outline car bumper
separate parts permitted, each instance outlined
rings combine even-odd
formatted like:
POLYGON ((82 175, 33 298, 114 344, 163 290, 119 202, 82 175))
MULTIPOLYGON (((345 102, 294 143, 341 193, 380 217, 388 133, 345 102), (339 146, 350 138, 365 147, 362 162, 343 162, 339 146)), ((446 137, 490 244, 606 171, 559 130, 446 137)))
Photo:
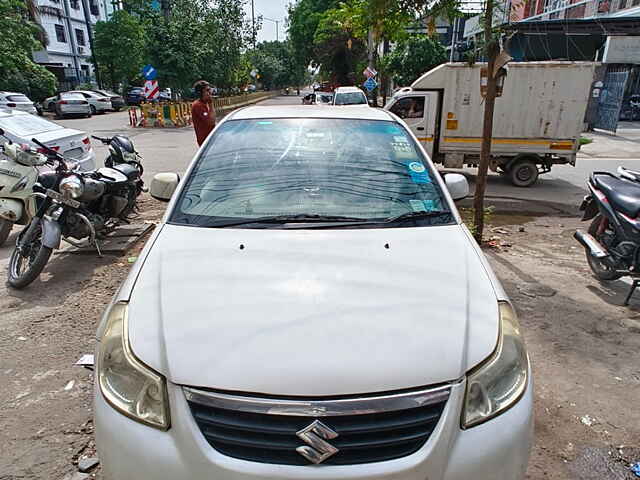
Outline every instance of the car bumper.
POLYGON ((108 111, 112 110, 112 104, 110 103, 95 102, 97 103, 93 106, 96 108, 96 111, 101 112, 108 111))
POLYGON ((89 105, 68 105, 64 106, 59 106, 59 110, 62 115, 76 115, 89 114, 91 111, 89 105))
POLYGON ((468 480, 523 479, 533 438, 532 397, 532 386, 530 381, 525 394, 512 408, 490 421, 467 430, 460 429, 460 415, 464 394, 464 382, 456 385, 436 429, 426 443, 418 452, 403 458, 384 462, 347 466, 301 466, 277 465, 245 461, 220 454, 206 442, 191 414, 181 387, 169 384, 172 426, 166 433, 137 423, 115 411, 105 400, 97 387, 94 401, 96 440, 105 480, 173 480, 179 478, 184 480, 209 478, 219 480, 293 480, 297 479, 330 480, 342 479, 357 480, 372 479, 385 480, 468 480))

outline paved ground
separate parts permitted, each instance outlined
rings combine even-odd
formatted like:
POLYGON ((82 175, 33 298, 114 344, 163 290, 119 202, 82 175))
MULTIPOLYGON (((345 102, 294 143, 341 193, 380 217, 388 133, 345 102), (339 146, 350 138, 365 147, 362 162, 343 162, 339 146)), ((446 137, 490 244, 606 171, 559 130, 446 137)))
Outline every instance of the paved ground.
MULTIPOLYGON (((536 441, 527 477, 532 480, 578 479, 583 480, 632 479, 628 466, 631 461, 640 461, 640 415, 637 406, 640 390, 640 292, 629 309, 621 306, 627 286, 621 281, 602 286, 589 274, 584 256, 570 236, 580 222, 575 218, 558 216, 532 217, 495 215, 488 230, 500 247, 485 252, 520 314, 535 373, 536 441)), ((36 479, 59 480, 74 470, 79 457, 93 455, 91 412, 92 373, 72 365, 81 354, 92 352, 97 319, 131 266, 127 257, 57 255, 52 259, 41 279, 21 293, 0 286, 0 480, 36 479)), ((84 119, 61 121, 103 135, 122 131, 131 136, 144 157, 148 178, 157 171, 174 170, 183 171, 197 148, 192 130, 128 130, 126 112, 84 119)), ((599 157, 608 142, 617 145, 616 155, 635 153, 627 146, 636 140, 633 128, 622 141, 598 133, 576 169, 560 167, 533 189, 517 189, 504 184, 500 178, 492 175, 489 190, 492 196, 544 199, 569 198, 571 203, 582 195, 582 185, 590 169, 615 169, 620 161, 599 157)), ((157 220, 165 205, 147 198, 143 202, 145 220, 157 220)), ((3 276, 11 247, 0 248, 0 272, 3 276)), ((281 97, 268 101, 273 104, 298 103, 298 97, 281 97)), ((626 158, 625 164, 640 169, 640 158, 626 158)), ((96 146, 100 160, 104 157, 104 147, 96 146)))

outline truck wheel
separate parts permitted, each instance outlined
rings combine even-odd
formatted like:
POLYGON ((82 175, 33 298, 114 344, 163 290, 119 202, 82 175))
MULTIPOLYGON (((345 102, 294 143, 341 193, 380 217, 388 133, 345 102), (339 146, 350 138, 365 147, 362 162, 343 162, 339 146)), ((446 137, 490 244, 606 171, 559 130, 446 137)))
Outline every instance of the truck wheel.
POLYGON ((529 158, 524 158, 516 161, 510 165, 507 171, 512 184, 519 187, 529 187, 536 183, 539 174, 537 164, 529 158))

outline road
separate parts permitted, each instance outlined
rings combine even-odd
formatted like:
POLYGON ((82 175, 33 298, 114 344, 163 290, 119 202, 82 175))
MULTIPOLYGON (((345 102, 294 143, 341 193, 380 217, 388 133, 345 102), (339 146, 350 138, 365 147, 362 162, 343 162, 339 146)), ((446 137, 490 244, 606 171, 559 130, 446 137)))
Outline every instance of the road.
MULTIPOLYGON (((640 396, 640 369, 637 353, 640 349, 640 293, 636 294, 630 309, 620 306, 628 287, 621 282, 600 285, 588 271, 583 253, 570 236, 580 221, 548 215, 525 224, 525 231, 512 223, 526 220, 497 215, 488 221, 500 229, 487 228, 502 237, 502 247, 485 250, 492 266, 519 312, 535 375, 536 440, 527 476, 528 480, 603 479, 625 480, 633 478, 628 469, 629 462, 640 460, 640 410, 632 408, 640 396)), ((91 402, 92 373, 72 365, 82 354, 93 352, 97 320, 130 268, 137 251, 133 250, 124 257, 85 255, 54 255, 39 280, 23 291, 9 290, 0 282, 0 423, 0 479, 60 479, 77 470, 77 458, 94 454, 91 402)), ((59 122, 100 135, 123 133, 131 136, 144 158, 148 181, 155 172, 170 170, 183 172, 197 149, 192 129, 158 130, 132 130, 127 127, 127 114, 123 112, 79 120, 64 120, 59 122)), ((505 184, 498 176, 490 175, 490 195, 541 199, 558 198, 574 203, 573 196, 582 194, 582 183, 591 169, 614 169, 620 161, 600 158, 581 159, 576 169, 561 166, 532 189, 516 189, 505 184)), ((144 220, 157 221, 166 205, 146 198, 143 205, 144 220)), ((600 155, 605 141, 622 142, 599 136, 587 154, 600 155)), ((263 103, 274 105, 297 104, 299 97, 278 97, 263 103)), ((0 248, 0 274, 4 275, 11 246, 0 248)), ((640 167, 640 159, 628 158, 623 162, 631 167, 640 167)), ((106 147, 96 145, 99 160, 106 156, 106 147)))

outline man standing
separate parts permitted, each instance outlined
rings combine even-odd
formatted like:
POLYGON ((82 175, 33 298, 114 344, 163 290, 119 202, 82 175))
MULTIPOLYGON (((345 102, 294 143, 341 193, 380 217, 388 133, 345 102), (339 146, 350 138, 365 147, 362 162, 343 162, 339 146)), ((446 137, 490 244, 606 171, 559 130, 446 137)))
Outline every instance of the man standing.
POLYGON ((216 116, 212 100, 210 84, 202 79, 194 84, 194 89, 198 98, 192 105, 192 119, 196 135, 198 145, 201 146, 215 126, 216 116))

